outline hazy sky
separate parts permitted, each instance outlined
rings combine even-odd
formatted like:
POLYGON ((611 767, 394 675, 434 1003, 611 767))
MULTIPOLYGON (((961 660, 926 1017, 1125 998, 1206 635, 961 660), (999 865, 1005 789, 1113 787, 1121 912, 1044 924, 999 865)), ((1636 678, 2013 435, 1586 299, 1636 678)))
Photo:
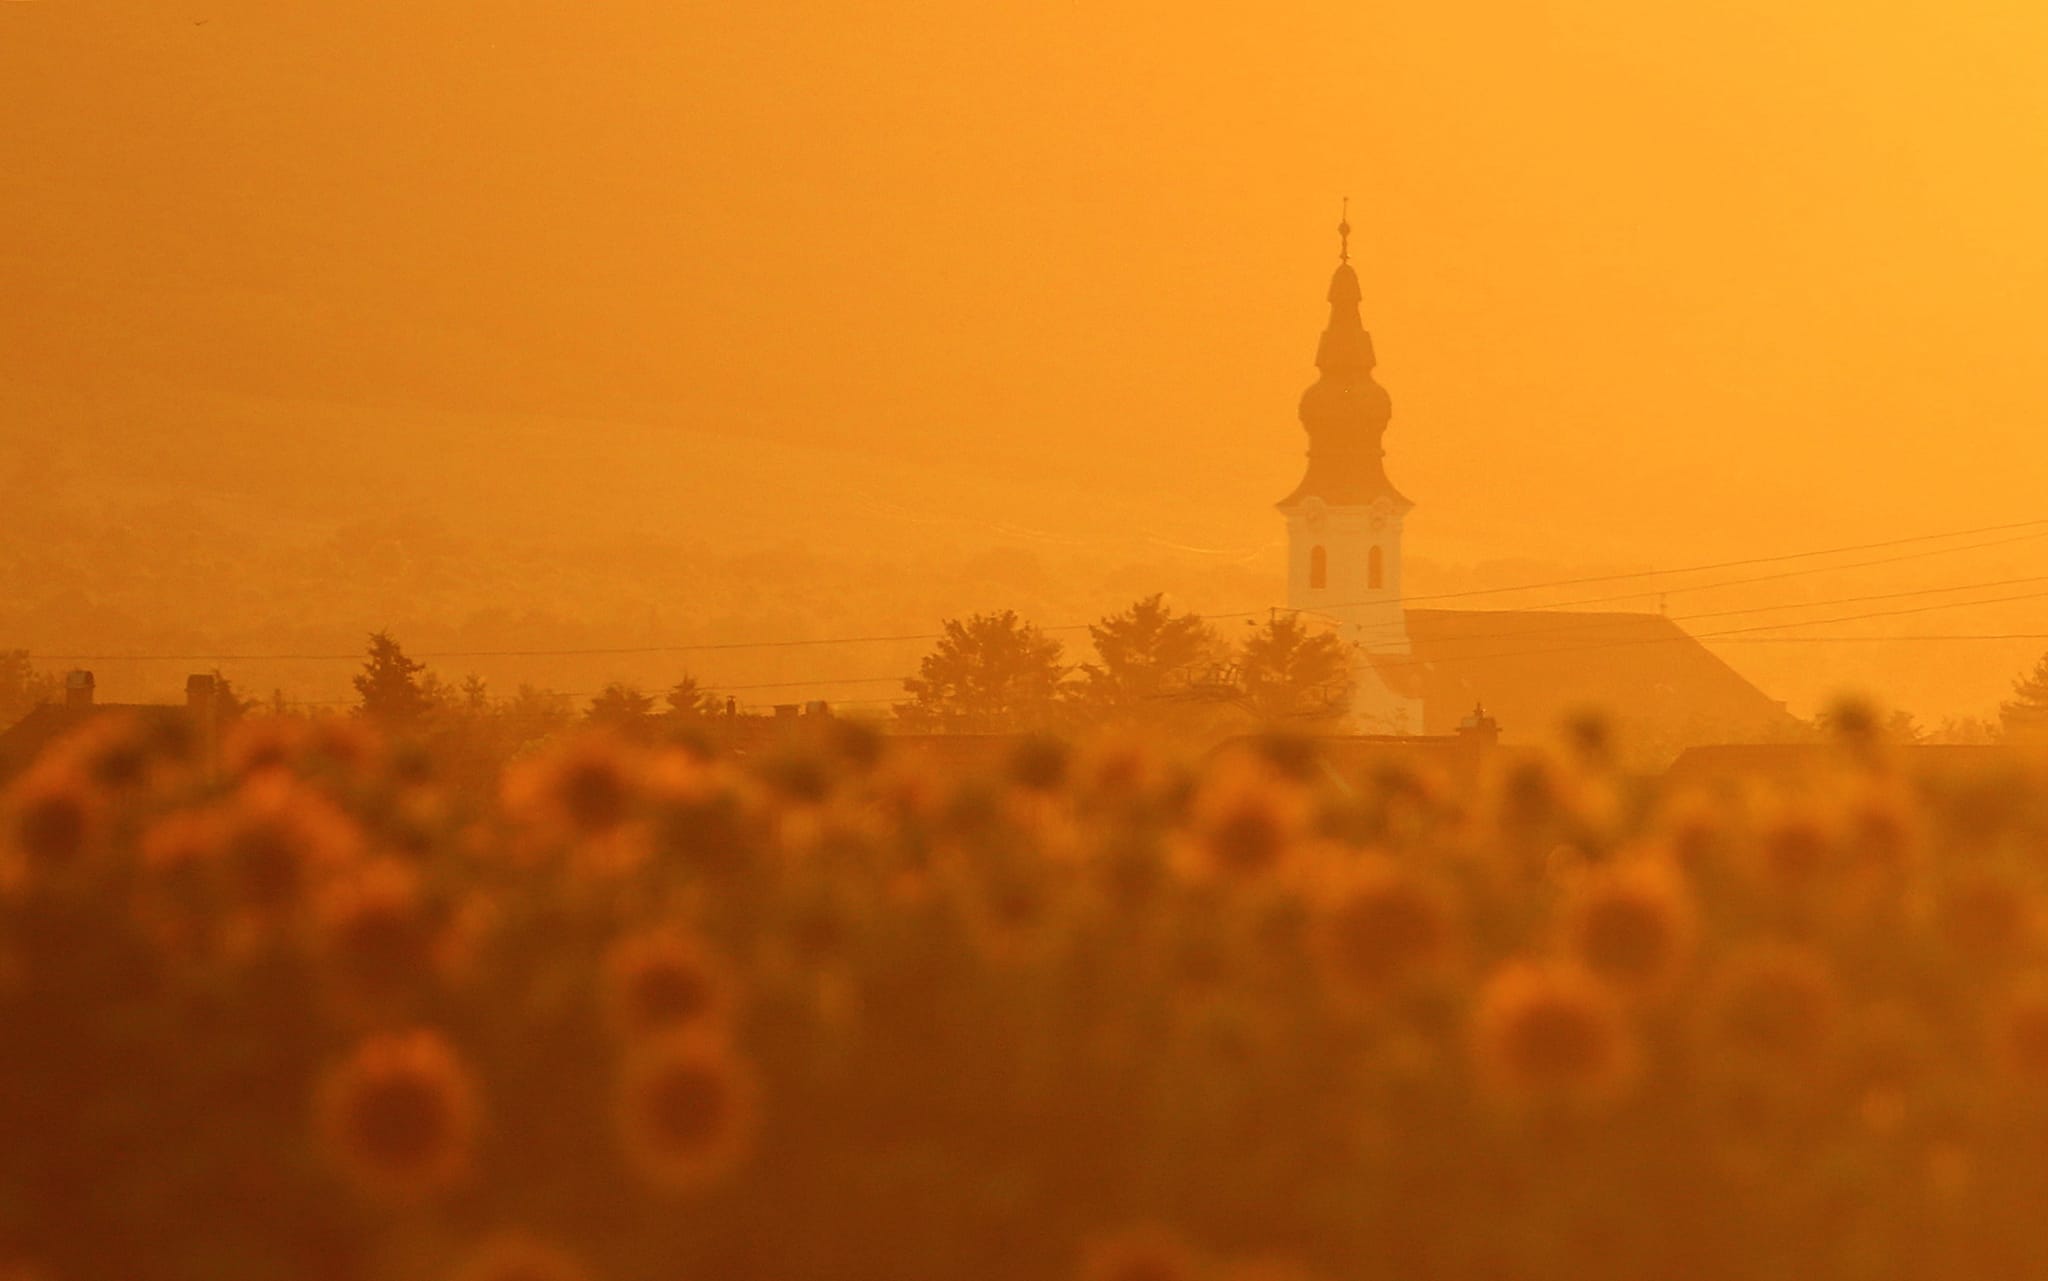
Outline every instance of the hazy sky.
MULTIPOLYGON (((879 0, 869 3, 255 3, 248 0, 0 2, 0 381, 116 390, 130 383, 386 407, 390 449, 410 439, 406 409, 465 410, 634 420, 878 459, 938 458, 1051 493, 1124 491, 1226 544, 1278 534, 1269 509, 1300 467, 1294 400, 1309 379, 1340 195, 1350 194, 1366 305, 1396 409, 1389 470, 1418 504, 1410 553, 1452 562, 1516 554, 1656 564, 2037 517, 2048 458, 2048 382, 2040 377, 2048 280, 2048 10, 2034 0, 1457 3, 1096 4, 879 0)), ((677 493, 699 484, 679 443, 677 493)))

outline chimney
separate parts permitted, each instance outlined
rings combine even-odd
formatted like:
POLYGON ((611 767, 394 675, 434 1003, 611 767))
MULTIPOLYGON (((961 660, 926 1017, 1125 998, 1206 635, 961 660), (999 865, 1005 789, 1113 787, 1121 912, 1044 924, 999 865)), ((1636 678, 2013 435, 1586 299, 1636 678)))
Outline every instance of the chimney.
POLYGON ((206 716, 214 710, 217 692, 216 678, 208 674, 193 674, 188 677, 186 685, 186 706, 188 711, 196 716, 206 716))
POLYGON ((92 672, 83 670, 75 670, 68 673, 65 678, 65 705, 69 708, 88 708, 94 705, 95 697, 95 680, 92 672))
POLYGON ((1475 705, 1474 711, 1460 722, 1456 730, 1458 738, 1465 741, 1477 750, 1486 750, 1497 746, 1500 738, 1500 726, 1496 719, 1486 713, 1482 705, 1475 705))

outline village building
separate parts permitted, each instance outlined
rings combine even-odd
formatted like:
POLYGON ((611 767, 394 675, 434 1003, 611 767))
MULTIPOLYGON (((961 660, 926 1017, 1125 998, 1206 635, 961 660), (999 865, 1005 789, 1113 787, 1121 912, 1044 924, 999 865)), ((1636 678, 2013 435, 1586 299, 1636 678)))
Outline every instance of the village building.
POLYGON ((117 704, 97 701, 95 676, 90 671, 74 670, 65 674, 62 701, 41 702, 12 726, 0 727, 0 785, 24 772, 49 746, 96 719, 117 716, 139 723, 160 741, 188 743, 210 760, 217 751, 219 730, 224 709, 220 683, 212 674, 196 674, 188 677, 184 704, 117 704))
POLYGON ((1380 735, 1446 735, 1481 702, 1512 736, 1543 737, 1571 717, 1597 710, 1632 724, 1653 726, 1673 744, 1775 737, 1797 724, 1785 709, 1662 614, 1528 610, 1412 609, 1404 592, 1404 531, 1415 503, 1397 488, 1387 473, 1385 436, 1392 418, 1392 399, 1376 378, 1377 353, 1360 311, 1364 293, 1350 257, 1348 219, 1340 225, 1340 259, 1327 291, 1328 319, 1316 351, 1317 380, 1302 395, 1298 414, 1308 440, 1303 479, 1277 505, 1287 530, 1287 606, 1334 629, 1357 653, 1348 729, 1380 735))

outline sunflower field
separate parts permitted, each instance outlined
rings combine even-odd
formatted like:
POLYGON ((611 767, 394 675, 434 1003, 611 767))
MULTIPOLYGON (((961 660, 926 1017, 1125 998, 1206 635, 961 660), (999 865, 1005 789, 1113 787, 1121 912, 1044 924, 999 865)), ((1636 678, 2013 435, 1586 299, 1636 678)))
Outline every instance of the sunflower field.
POLYGON ((849 722, 808 726, 747 753, 591 734, 559 738, 508 763, 485 788, 426 748, 347 719, 244 719, 217 746, 108 714, 50 750, 0 796, 0 1278, 336 1281, 1478 1281, 2048 1277, 2048 772, 2018 760, 1936 780, 1912 775, 1870 741, 1797 778, 1686 794, 1614 772, 1597 753, 1500 754, 1476 784, 1393 762, 1347 778, 1308 739, 1255 738, 1199 754, 1147 737, 1013 740, 979 767, 940 768, 849 722))

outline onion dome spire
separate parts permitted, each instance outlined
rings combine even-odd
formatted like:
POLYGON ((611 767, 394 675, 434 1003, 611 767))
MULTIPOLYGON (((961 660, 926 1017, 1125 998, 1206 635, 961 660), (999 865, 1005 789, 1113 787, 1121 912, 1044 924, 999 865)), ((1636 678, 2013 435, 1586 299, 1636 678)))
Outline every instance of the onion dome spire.
POLYGON ((1330 505, 1364 505, 1384 496, 1404 509, 1411 505, 1384 475, 1382 438, 1391 417, 1391 399, 1373 377, 1377 356, 1360 314, 1362 290, 1349 253, 1348 197, 1338 229, 1341 255, 1327 293, 1330 317, 1318 345, 1315 363, 1321 377, 1302 396, 1299 417, 1309 436, 1309 467, 1299 487, 1278 505, 1287 507, 1313 496, 1330 505))

